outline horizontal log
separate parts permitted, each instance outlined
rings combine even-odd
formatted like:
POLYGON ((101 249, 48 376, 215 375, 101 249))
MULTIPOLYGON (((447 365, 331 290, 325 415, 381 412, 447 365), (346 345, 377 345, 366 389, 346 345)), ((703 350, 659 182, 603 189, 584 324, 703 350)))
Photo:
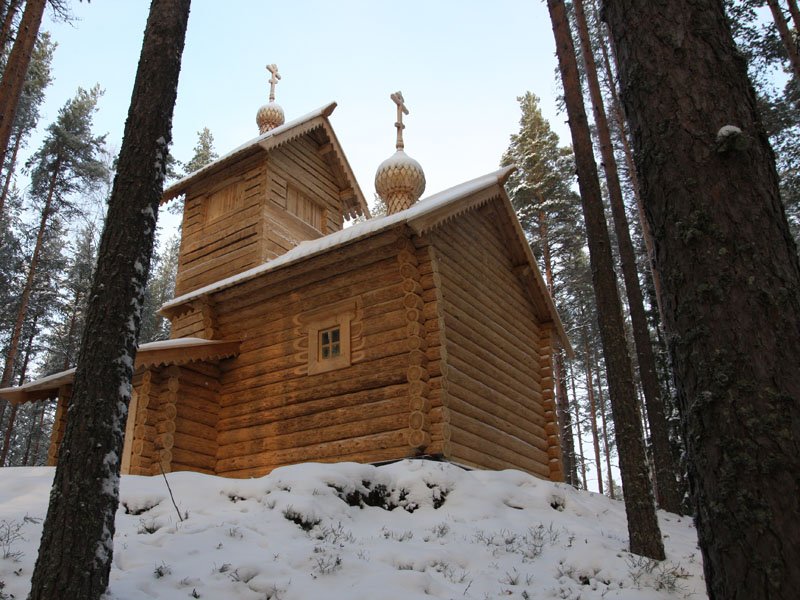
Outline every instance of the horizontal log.
POLYGON ((283 435, 279 435, 222 445, 219 448, 217 456, 220 460, 259 454, 267 452, 284 451, 306 446, 319 445, 340 441, 346 449, 348 443, 370 435, 376 433, 391 431, 407 427, 407 412, 368 419, 361 421, 338 424, 332 426, 283 435))
POLYGON ((235 443, 247 442, 251 440, 295 433, 339 425, 345 431, 349 423, 409 412, 402 394, 392 398, 347 406, 337 406, 324 410, 311 411, 303 405, 294 405, 270 411, 271 422, 258 425, 251 425, 238 429, 220 431, 218 438, 220 446, 235 443), (304 409, 305 413, 289 417, 304 409))
POLYGON ((182 434, 187 434, 202 439, 212 440, 212 441, 216 442, 217 434, 216 428, 200 423, 186 419, 184 419, 179 416, 175 421, 175 431, 182 434))
POLYGON ((542 419, 538 417, 536 421, 527 419, 518 412, 511 411, 504 407, 470 393, 454 383, 453 394, 449 397, 448 408, 482 422, 486 423, 492 427, 529 442, 542 449, 546 449, 546 434, 542 424, 542 419))
POLYGON ((458 444, 469 447, 477 451, 482 452, 489 456, 506 461, 511 468, 517 468, 532 472, 536 470, 540 473, 549 473, 548 463, 549 459, 546 452, 522 444, 512 444, 516 447, 510 447, 512 443, 507 436, 502 436, 497 440, 485 437, 486 427, 479 433, 466 429, 461 426, 473 427, 466 418, 458 419, 458 425, 455 424, 457 415, 454 414, 450 424, 451 434, 451 443, 454 447, 458 444))
POLYGON ((545 439, 533 437, 522 439, 454 409, 450 414, 449 423, 452 428, 470 433, 485 440, 489 444, 497 445, 546 465, 548 459, 548 445, 545 439))
POLYGON ((534 402, 521 403, 487 386, 482 379, 476 379, 454 366, 448 370, 449 387, 448 392, 450 398, 459 395, 468 402, 480 405, 478 398, 487 403, 498 405, 522 418, 537 424, 542 429, 546 422, 543 409, 538 403, 534 402), (460 390, 467 390, 467 394, 461 393, 460 390))
POLYGON ((189 452, 205 455, 212 457, 216 457, 217 451, 217 447, 216 440, 209 440, 177 432, 174 434, 175 444, 171 449, 173 452, 173 458, 176 449, 180 449, 189 452))
POLYGON ((224 409, 218 424, 220 435, 220 443, 226 443, 223 433, 227 431, 264 425, 278 420, 289 419, 322 412, 340 407, 357 406, 378 402, 403 396, 406 389, 406 384, 394 384, 361 390, 351 393, 314 399, 309 397, 309 393, 317 390, 309 390, 305 393, 286 394, 278 397, 261 397, 248 403, 224 409))
POLYGON ((521 465, 511 462, 505 458, 499 458, 482 451, 476 450, 469 446, 452 441, 449 442, 451 449, 449 457, 453 461, 484 469, 502 470, 507 469, 519 469, 544 479, 549 480, 549 468, 534 462, 527 462, 526 466, 521 465))
POLYGON ((344 456, 367 455, 378 455, 382 449, 402 447, 406 447, 406 429, 389 431, 368 435, 355 439, 339 440, 331 442, 260 453, 218 460, 217 465, 217 471, 221 474, 232 471, 257 467, 266 467, 270 470, 278 466, 310 461, 324 461, 337 460, 344 456))

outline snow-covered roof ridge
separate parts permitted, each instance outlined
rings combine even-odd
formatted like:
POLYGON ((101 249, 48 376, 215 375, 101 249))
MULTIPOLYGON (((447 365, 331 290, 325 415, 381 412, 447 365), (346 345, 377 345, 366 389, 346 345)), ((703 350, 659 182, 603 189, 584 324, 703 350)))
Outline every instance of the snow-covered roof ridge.
POLYGON ((163 203, 176 197, 183 193, 186 187, 190 184, 213 170, 223 166, 239 156, 270 139, 300 127, 319 117, 329 117, 337 106, 337 102, 331 102, 308 113, 247 141, 214 161, 192 173, 185 176, 169 186, 163 193, 161 202, 163 203))
POLYGON ((392 215, 367 220, 342 230, 337 231, 317 239, 303 242, 279 257, 230 277, 217 281, 173 299, 162 306, 161 311, 166 312, 206 295, 220 291, 274 270, 318 255, 340 246, 371 236, 395 226, 407 223, 412 225, 423 218, 441 211, 443 218, 470 209, 471 205, 451 213, 455 205, 461 200, 493 186, 502 186, 515 167, 506 167, 460 184, 421 200, 409 208, 392 215))

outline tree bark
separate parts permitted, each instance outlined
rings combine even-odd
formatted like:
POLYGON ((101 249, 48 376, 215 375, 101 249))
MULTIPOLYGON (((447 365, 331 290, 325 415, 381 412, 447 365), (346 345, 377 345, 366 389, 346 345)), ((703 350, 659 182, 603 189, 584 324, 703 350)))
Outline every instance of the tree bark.
POLYGON ((791 33, 781 8, 777 0, 766 0, 772 13, 774 22, 789 59, 795 77, 800 83, 800 56, 797 45, 791 33))
POLYGON ((0 194, 0 215, 3 214, 6 201, 7 200, 11 182, 14 174, 14 169, 22 139, 21 135, 16 135, 10 159, 8 162, 8 167, 5 180, 3 186, 2 194, 0 194))
POLYGON ((69 415, 59 457, 37 562, 34 570, 29 600, 61 598, 69 600, 97 600, 106 591, 112 559, 116 512, 119 502, 119 471, 143 297, 152 252, 158 206, 163 189, 173 112, 190 5, 189 0, 152 0, 104 230, 78 360, 69 415))
POLYGON ((0 83, 0 164, 4 163, 19 100, 22 93, 27 72, 46 4, 46 0, 27 0, 26 4, 13 46, 0 83))
POLYGON ((651 433, 651 440, 658 494, 656 498, 660 507, 674 513, 681 513, 681 500, 676 481, 676 469, 672 460, 667 423, 656 367, 636 262, 636 257, 631 237, 609 128, 585 15, 583 0, 574 0, 575 15, 580 38, 586 78, 593 107, 594 119, 605 173, 623 276, 627 296, 641 385, 645 399, 646 411, 651 433))
MULTIPOLYGON (((600 377, 598 375, 598 385, 599 409, 601 420, 601 429, 605 459, 608 494, 611 499, 616 499, 611 463, 610 445, 608 439, 608 430, 606 414, 605 395, 600 377)), ((593 355, 593 361, 597 359, 593 355)), ((599 365, 597 370, 599 374, 599 365)))
POLYGON ((563 0, 548 0, 573 143, 582 205, 587 233, 593 284, 597 301, 599 326, 616 431, 616 437, 627 517, 631 552, 660 560, 664 559, 664 550, 650 485, 640 423, 638 418, 632 368, 628 353, 620 302, 613 267, 609 236, 603 210, 600 188, 578 74, 576 58, 563 0))
POLYGON ((788 4, 789 10, 791 16, 795 31, 795 35, 800 34, 800 8, 798 8, 797 0, 788 0, 788 4))
POLYGON ((10 39, 14 19, 21 0, 10 0, 7 5, 4 12, 2 25, 0 29, 0 54, 5 54, 6 47, 10 39))
POLYGON ((619 58, 621 93, 633 138, 645 209, 656 243, 656 266, 662 277, 662 304, 684 427, 692 498, 710 600, 795 598, 800 587, 800 407, 800 265, 781 202, 773 155, 759 117, 755 94, 747 77, 745 64, 734 45, 720 0, 676 0, 669 2, 618 0, 606 4, 606 17, 619 58))

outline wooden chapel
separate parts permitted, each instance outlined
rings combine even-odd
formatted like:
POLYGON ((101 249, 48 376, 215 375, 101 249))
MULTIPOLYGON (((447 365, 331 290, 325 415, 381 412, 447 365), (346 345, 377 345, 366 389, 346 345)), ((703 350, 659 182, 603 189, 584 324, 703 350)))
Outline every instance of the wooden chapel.
MULTIPOLYGON (((378 462, 416 456, 434 456, 468 466, 492 469, 517 468, 549 480, 563 480, 553 387, 553 347, 571 348, 503 186, 512 168, 500 169, 419 201, 426 184, 421 166, 403 151, 403 114, 409 114, 401 93, 391 94, 397 109, 397 152, 379 166, 374 185, 389 209, 385 217, 370 218, 365 199, 329 120, 335 102, 288 123, 274 100, 277 68, 270 64, 270 101, 257 112, 260 135, 165 190, 162 202, 183 198, 183 227, 175 295, 160 311, 172 321, 172 339, 139 347, 122 462, 123 472, 143 475, 184 469, 233 477, 262 476, 278 466, 307 461, 378 462), (355 217, 361 221, 345 229, 344 220, 355 217)), ((66 421, 74 369, 15 388, 0 389, 0 396, 16 403, 58 397, 57 414, 49 454, 50 464, 55 464, 66 421)))

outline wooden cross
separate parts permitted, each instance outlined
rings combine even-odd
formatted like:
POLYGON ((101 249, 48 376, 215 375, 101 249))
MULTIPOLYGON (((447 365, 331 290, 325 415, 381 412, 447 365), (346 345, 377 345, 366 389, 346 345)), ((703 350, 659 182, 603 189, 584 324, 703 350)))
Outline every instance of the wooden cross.
POLYGON ((266 66, 266 68, 271 74, 271 78, 269 79, 270 87, 269 101, 272 102, 275 100, 275 87, 277 83, 281 78, 280 74, 278 72, 278 68, 276 64, 271 64, 266 66))
POLYGON ((401 91, 397 91, 389 96, 397 106, 397 119, 395 126, 397 129, 397 135, 396 150, 402 150, 404 146, 402 131, 405 127, 402 121, 402 114, 410 114, 404 102, 404 99, 401 91))

